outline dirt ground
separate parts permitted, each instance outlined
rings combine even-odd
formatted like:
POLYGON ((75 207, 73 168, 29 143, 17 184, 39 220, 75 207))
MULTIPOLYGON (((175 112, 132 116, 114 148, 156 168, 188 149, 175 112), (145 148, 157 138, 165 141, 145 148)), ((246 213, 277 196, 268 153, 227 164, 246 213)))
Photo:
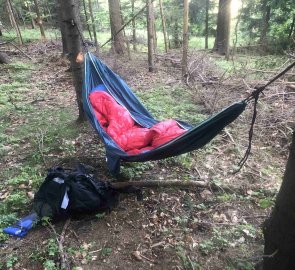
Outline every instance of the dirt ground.
MULTIPOLYGON (((251 154, 244 168, 238 174, 233 174, 247 147, 249 125, 252 114, 251 105, 241 117, 232 124, 207 146, 197 151, 183 156, 161 161, 133 164, 123 164, 122 180, 199 180, 210 181, 208 188, 189 189, 169 188, 144 189, 144 199, 140 203, 132 196, 122 197, 118 208, 108 214, 88 216, 72 219, 63 233, 65 221, 61 221, 48 226, 37 225, 24 239, 10 238, 1 243, 0 251, 4 269, 60 269, 60 248, 57 244, 62 234, 64 235, 63 249, 70 269, 239 269, 253 269, 256 264, 262 261, 263 247, 262 227, 264 220, 268 217, 281 181, 288 152, 288 146, 290 134, 290 118, 295 102, 295 97, 285 83, 287 78, 275 84, 266 91, 258 105, 259 112, 255 129, 251 154), (11 257, 17 258, 14 262, 11 257)), ((246 71, 240 67, 246 62, 242 56, 236 60, 236 69, 226 72, 219 66, 223 63, 213 55, 196 53, 191 55, 192 72, 188 82, 196 88, 189 88, 181 82, 181 74, 177 60, 181 56, 175 52, 157 57, 157 72, 151 73, 147 71, 146 55, 138 53, 133 55, 132 61, 128 60, 127 56, 115 57, 106 52, 100 56, 106 63, 125 79, 141 98, 147 93, 164 86, 168 94, 175 93, 176 86, 181 90, 176 96, 180 103, 184 92, 201 115, 207 116, 233 102, 245 98, 255 85, 265 82, 272 74, 268 74, 246 71), (204 78, 212 83, 204 83, 204 78)), ((11 124, 3 131, 7 135, 11 134, 21 125, 34 123, 34 118, 42 110, 62 111, 67 109, 73 116, 77 114, 75 96, 67 61, 59 59, 59 44, 49 42, 40 47, 36 44, 27 47, 25 51, 34 58, 34 68, 26 81, 30 86, 30 91, 24 100, 17 102, 28 104, 34 108, 28 115, 9 113, 11 124)), ((116 181, 107 171, 102 143, 90 125, 86 123, 79 125, 70 119, 65 119, 64 123, 74 129, 74 139, 62 143, 71 144, 71 153, 54 150, 43 152, 44 163, 32 165, 37 166, 42 173, 39 178, 44 177, 47 168, 57 164, 71 169, 77 161, 91 166, 97 179, 116 181)), ((15 176, 12 170, 17 170, 27 161, 29 152, 39 152, 25 139, 20 144, 21 151, 11 151, 1 158, 0 165, 1 170, 12 168, 7 177, 15 176)), ((0 83, 14 82, 13 78, 4 69, 0 77, 0 83)), ((13 61, 32 62, 23 56, 15 55, 13 61)), ((17 212, 22 216, 30 212, 31 200, 26 209, 17 212)), ((183 105, 178 114, 189 114, 183 105)), ((1 195, 5 194, 6 186, 2 186, 1 195)), ((47 117, 48 125, 55 120, 47 117)), ((161 108, 149 107, 156 112, 161 108)))

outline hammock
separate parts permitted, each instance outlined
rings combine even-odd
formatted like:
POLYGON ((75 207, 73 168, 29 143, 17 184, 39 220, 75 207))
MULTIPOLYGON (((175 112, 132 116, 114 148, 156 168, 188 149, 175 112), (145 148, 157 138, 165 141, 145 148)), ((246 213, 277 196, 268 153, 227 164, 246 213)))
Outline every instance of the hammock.
POLYGON ((103 141, 105 146, 108 167, 112 174, 118 175, 120 171, 120 161, 133 162, 141 162, 153 160, 158 160, 183 154, 197 149, 202 147, 210 141, 225 127, 235 120, 244 110, 247 103, 244 101, 235 103, 216 114, 194 127, 182 121, 177 121, 179 125, 188 130, 174 139, 151 150, 134 155, 127 154, 111 137, 103 128, 97 119, 93 108, 90 102, 89 96, 93 89, 98 85, 102 84, 106 87, 106 92, 110 95, 121 105, 128 110, 131 116, 139 126, 146 128, 152 128, 155 124, 159 123, 147 110, 123 80, 114 72, 91 53, 87 51, 84 62, 85 68, 83 91, 83 104, 84 110, 90 122, 103 141))

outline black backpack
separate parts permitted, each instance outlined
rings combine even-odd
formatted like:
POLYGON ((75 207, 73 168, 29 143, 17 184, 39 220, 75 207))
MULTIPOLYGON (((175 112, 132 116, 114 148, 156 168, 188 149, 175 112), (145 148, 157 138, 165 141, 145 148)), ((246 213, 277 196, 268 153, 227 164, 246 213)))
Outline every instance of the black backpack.
POLYGON ((85 167, 83 165, 79 164, 76 170, 68 172, 62 168, 56 167, 49 169, 48 174, 38 191, 35 195, 34 200, 34 209, 39 216, 40 217, 48 216, 46 217, 56 218, 71 215, 95 213, 110 211, 119 204, 119 193, 136 193, 138 201, 142 199, 142 193, 140 189, 130 186, 126 188, 116 189, 112 187, 111 183, 104 181, 97 181, 87 174, 85 167))

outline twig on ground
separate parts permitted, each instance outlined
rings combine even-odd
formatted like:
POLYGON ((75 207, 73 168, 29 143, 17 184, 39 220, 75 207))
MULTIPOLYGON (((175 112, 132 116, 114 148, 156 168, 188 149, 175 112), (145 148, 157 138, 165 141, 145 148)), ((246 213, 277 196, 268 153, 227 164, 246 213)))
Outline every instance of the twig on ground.
POLYGON ((62 270, 69 270, 71 269, 68 261, 68 257, 66 251, 65 253, 63 245, 65 238, 65 233, 70 223, 71 219, 69 218, 68 218, 65 223, 63 227, 62 232, 58 241, 58 246, 60 258, 60 265, 62 270))

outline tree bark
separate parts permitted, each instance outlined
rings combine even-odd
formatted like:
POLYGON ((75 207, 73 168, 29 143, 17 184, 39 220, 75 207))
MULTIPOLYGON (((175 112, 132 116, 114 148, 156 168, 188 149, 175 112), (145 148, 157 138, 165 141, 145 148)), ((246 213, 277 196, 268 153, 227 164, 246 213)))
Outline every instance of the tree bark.
POLYGON ((154 43, 153 43, 154 45, 153 50, 154 48, 154 53, 156 53, 157 49, 157 38, 156 25, 154 13, 153 11, 153 20, 152 18, 153 22, 153 29, 154 43))
POLYGON ((93 32, 94 40, 97 51, 99 50, 98 42, 97 37, 95 23, 94 17, 93 13, 92 4, 91 0, 88 0, 89 8, 90 15, 92 24, 92 28, 93 32))
POLYGON ((29 2, 28 7, 30 13, 31 25, 32 29, 35 29, 35 22, 33 16, 32 17, 31 6, 29 2))
POLYGON ((269 28, 270 15, 271 9, 268 0, 264 0, 262 4, 262 12, 264 13, 263 16, 262 26, 260 39, 260 43, 266 47, 267 47, 267 35, 269 28))
POLYGON ((216 35, 215 44, 213 50, 222 55, 228 55, 229 51, 230 30, 231 12, 230 13, 231 0, 219 0, 218 18, 217 23, 217 31, 216 35))
POLYGON ((17 21, 16 21, 12 6, 11 0, 7 0, 6 3, 7 4, 7 8, 10 20, 12 25, 15 29, 17 35, 18 43, 18 44, 22 45, 23 43, 22 35, 21 34, 17 21))
POLYGON ((292 36, 293 30, 294 32, 295 20, 295 15, 294 13, 292 23, 289 31, 288 38, 290 39, 292 36))
POLYGON ((182 76, 184 76, 187 72, 187 66, 188 48, 188 15, 189 11, 188 0, 184 0, 183 20, 183 44, 182 63, 182 76))
POLYGON ((174 19, 173 32, 173 42, 174 48, 180 48, 181 46, 181 41, 179 35, 180 30, 180 26, 178 21, 175 17, 174 19))
POLYGON ((74 85, 76 94, 76 98, 79 112, 78 121, 82 121, 86 120, 85 114, 83 109, 82 98, 82 85, 83 77, 82 70, 83 70, 81 61, 77 61, 77 57, 81 54, 81 41, 79 31, 81 29, 81 25, 79 17, 79 0, 64 0, 59 2, 61 3, 62 15, 63 15, 62 22, 65 26, 65 30, 66 36, 69 52, 69 57, 70 59, 74 85))
POLYGON ((136 24, 134 14, 135 16, 134 11, 134 4, 135 0, 132 0, 132 33, 133 49, 135 51, 137 51, 137 45, 136 30, 136 24))
POLYGON ((263 269, 266 270, 286 270, 295 269, 295 258, 294 254, 295 250, 295 199, 294 201, 295 187, 295 131, 293 131, 293 136, 288 159, 281 187, 276 199, 275 207, 274 208, 269 219, 264 223, 264 235, 265 241, 263 269))
POLYGON ((36 0, 34 0, 35 9, 37 17, 37 24, 38 24, 40 29, 41 37, 42 40, 46 40, 46 38, 44 29, 43 24, 40 13, 38 1, 36 0))
POLYGON ((59 24, 61 33, 62 43, 63 52, 62 53, 62 57, 64 57, 68 55, 69 51, 69 47, 67 37, 66 28, 66 24, 64 21, 64 19, 66 15, 66 10, 63 9, 62 1, 57 0, 56 2, 58 7, 59 24))
POLYGON ((92 35, 89 24, 89 20, 88 18, 86 4, 85 0, 83 0, 84 15, 85 15, 86 24, 90 39, 93 40, 92 35))
POLYGON ((155 67, 154 64, 154 52, 153 54, 154 46, 154 38, 153 33, 154 35, 153 28, 153 8, 151 0, 146 0, 147 10, 147 25, 148 43, 148 60, 149 72, 153 72, 155 67))
POLYGON ((126 47, 125 49, 124 40, 124 36, 122 31, 118 32, 121 29, 122 25, 122 21, 120 9, 120 4, 119 0, 108 0, 109 6, 110 19, 111 29, 112 41, 113 39, 112 47, 114 51, 118 54, 124 54, 126 47))
MULTIPOLYGON (((124 30, 125 27, 130 24, 130 21, 131 23, 133 19, 134 19, 145 10, 147 6, 145 5, 142 9, 135 14, 132 18, 122 25, 122 27, 114 34, 115 36, 124 30)), ((101 44, 101 48, 103 47, 113 39, 112 37, 106 41, 102 46, 101 44)))
POLYGON ((162 24, 162 28, 164 39, 165 51, 167 54, 168 50, 167 34, 166 26, 166 22, 163 10, 163 7, 162 0, 159 0, 160 10, 162 24))
POLYGON ((206 8, 205 23, 205 49, 208 49, 208 45, 209 29, 209 7, 210 1, 208 0, 206 0, 206 8))

